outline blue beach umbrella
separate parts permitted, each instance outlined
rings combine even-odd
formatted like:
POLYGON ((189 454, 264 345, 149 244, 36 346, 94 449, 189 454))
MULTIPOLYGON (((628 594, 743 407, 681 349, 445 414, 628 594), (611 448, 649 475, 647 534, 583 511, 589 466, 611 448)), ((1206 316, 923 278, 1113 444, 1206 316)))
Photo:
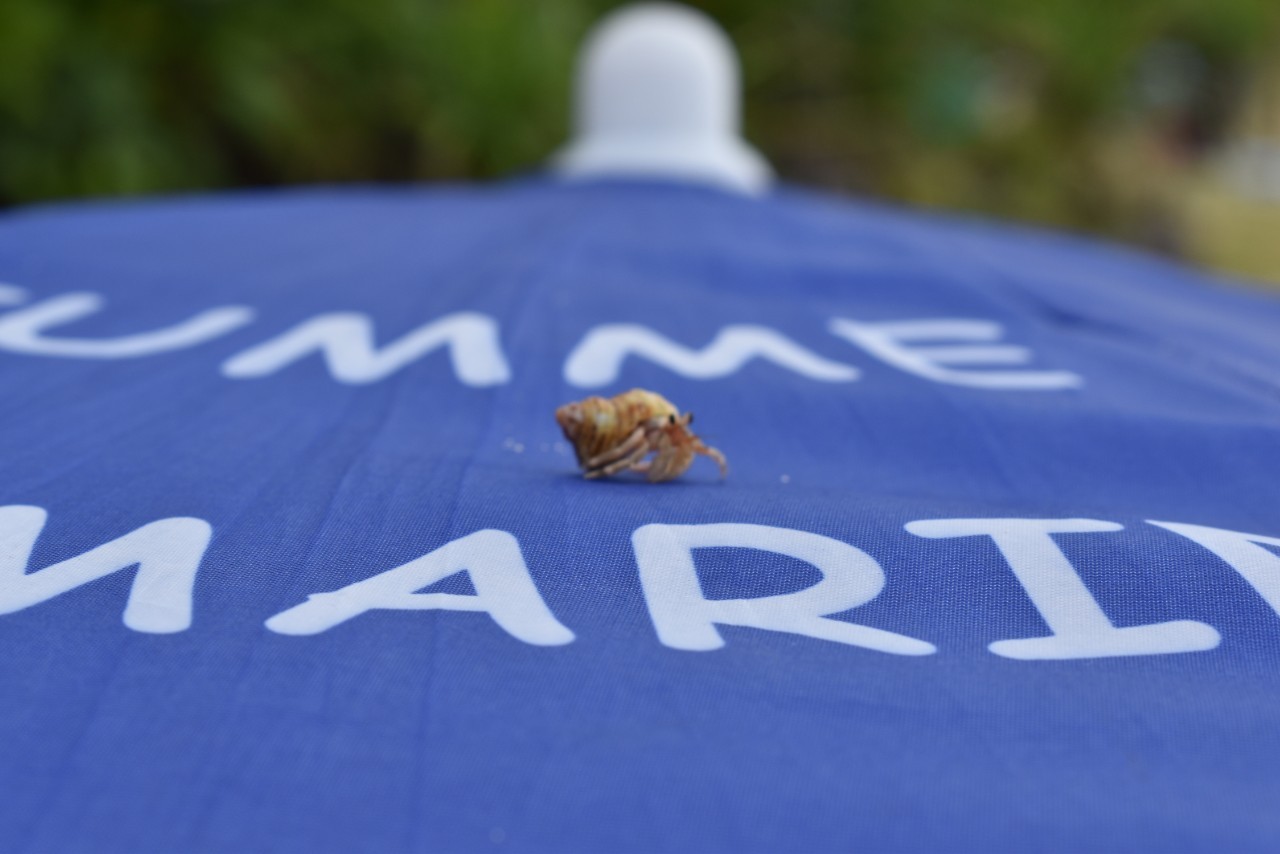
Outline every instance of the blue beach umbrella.
POLYGON ((690 129, 680 106, 734 94, 725 48, 670 9, 615 18, 593 44, 587 80, 629 79, 635 44, 665 38, 684 81, 642 109, 585 85, 579 139, 559 159, 560 175, 476 188, 318 189, 30 209, 0 219, 0 466, 0 850, 17 851, 1274 850, 1280 839, 1280 304, 1160 260, 1067 237, 858 203, 769 184, 767 166, 732 134, 733 110, 690 129), (586 481, 552 414, 565 402, 649 388, 697 417, 692 428, 729 458, 727 479, 702 458, 679 480, 656 485, 633 473, 586 481))

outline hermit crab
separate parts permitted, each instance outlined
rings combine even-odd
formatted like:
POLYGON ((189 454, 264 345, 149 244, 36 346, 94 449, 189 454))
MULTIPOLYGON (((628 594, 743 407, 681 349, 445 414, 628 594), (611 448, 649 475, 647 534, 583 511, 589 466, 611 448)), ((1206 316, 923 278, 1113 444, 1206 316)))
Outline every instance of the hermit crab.
POLYGON ((721 452, 704 444, 689 428, 693 413, 680 414, 675 406, 659 394, 642 389, 633 389, 609 399, 595 396, 561 406, 556 411, 556 419, 568 440, 573 444, 578 461, 587 479, 611 476, 625 470, 646 473, 649 482, 667 481, 680 476, 690 467, 696 454, 708 455, 719 464, 722 477, 727 475, 727 461, 721 452), (655 454, 652 460, 645 460, 651 453, 655 454))

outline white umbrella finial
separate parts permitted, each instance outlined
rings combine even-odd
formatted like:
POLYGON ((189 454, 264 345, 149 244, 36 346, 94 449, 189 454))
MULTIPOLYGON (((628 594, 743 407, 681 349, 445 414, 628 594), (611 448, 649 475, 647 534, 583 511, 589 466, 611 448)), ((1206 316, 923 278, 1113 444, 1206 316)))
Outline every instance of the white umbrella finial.
POLYGON ((740 137, 740 85, 737 58, 730 40, 714 22, 697 11, 676 4, 644 3, 624 8, 605 17, 589 35, 580 55, 576 83, 575 134, 568 147, 556 157, 556 168, 563 177, 573 179, 624 176, 658 177, 712 184, 744 193, 762 193, 773 178, 768 163, 740 137))

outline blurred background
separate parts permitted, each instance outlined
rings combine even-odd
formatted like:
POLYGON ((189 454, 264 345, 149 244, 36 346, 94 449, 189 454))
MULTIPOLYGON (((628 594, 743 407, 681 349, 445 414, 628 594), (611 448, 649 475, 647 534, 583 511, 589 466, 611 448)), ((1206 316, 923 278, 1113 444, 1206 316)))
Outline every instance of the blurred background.
MULTIPOLYGON (((742 54, 747 135, 790 182, 933 207, 1032 222, 1134 243, 1275 287, 1280 284, 1280 3, 1275 0, 909 0, 723 0, 694 3, 725 27, 742 54)), ((319 182, 483 180, 535 170, 566 140, 573 59, 585 30, 616 3, 587 0, 10 0, 0 4, 0 207, 71 198, 182 192, 319 182)))

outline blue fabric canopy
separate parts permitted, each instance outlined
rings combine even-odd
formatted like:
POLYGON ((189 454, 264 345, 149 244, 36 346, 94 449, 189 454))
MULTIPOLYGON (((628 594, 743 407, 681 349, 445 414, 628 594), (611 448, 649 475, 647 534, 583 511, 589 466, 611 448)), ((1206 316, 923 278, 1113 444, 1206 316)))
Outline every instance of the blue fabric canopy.
POLYGON ((0 218, 0 835, 3 851, 883 851, 1276 850, 1280 825, 1280 302, 1153 258, 1072 238, 784 191, 757 200, 671 184, 526 182, 482 188, 316 190, 27 209, 0 218), (726 480, 703 458, 678 482, 584 481, 552 415, 563 402, 648 388, 697 415, 693 428, 729 458, 726 480))

